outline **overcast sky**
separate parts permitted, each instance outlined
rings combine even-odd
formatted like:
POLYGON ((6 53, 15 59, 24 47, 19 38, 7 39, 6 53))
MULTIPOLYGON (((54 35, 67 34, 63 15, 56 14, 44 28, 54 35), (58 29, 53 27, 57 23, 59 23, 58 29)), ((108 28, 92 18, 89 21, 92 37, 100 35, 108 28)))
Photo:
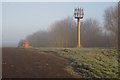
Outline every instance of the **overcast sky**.
POLYGON ((103 24, 104 18, 104 11, 107 7, 112 6, 114 6, 118 3, 112 2, 77 2, 56 2, 58 3, 54 2, 5 2, 3 3, 2 4, 2 40, 3 46, 17 46, 17 45, 20 40, 25 38, 26 36, 31 34, 39 30, 49 30, 51 24, 55 22, 57 20, 61 20, 68 17, 68 16, 73 17, 74 9, 79 7, 84 8, 84 16, 83 20, 87 19, 88 18, 95 18, 99 20, 101 24, 103 24))

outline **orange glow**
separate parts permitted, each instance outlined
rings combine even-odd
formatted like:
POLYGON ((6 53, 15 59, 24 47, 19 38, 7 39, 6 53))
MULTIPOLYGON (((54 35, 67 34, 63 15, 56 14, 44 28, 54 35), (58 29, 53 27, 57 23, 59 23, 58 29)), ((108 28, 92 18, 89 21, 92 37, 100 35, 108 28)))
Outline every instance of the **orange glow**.
POLYGON ((31 47, 28 42, 23 42, 21 46, 21 47, 25 47, 26 48, 31 47))

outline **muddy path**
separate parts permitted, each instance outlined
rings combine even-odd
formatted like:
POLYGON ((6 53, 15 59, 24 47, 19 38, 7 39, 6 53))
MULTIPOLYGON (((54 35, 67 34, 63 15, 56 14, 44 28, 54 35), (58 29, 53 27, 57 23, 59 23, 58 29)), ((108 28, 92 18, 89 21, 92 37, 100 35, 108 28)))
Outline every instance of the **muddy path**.
POLYGON ((52 54, 42 53, 38 53, 33 51, 25 50, 27 49, 13 48, 2 48, 2 77, 5 78, 76 78, 75 74, 74 76, 67 71, 65 69, 66 65, 67 67, 68 60, 64 59, 60 57, 58 57, 52 54))

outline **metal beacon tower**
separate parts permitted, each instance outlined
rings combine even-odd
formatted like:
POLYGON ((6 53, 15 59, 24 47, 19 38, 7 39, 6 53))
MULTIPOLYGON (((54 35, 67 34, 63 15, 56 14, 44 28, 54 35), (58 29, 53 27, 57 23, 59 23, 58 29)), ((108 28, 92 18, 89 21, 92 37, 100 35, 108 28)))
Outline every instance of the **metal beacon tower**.
POLYGON ((81 8, 77 8, 75 9, 74 10, 74 16, 78 21, 78 30, 77 28, 78 32, 78 43, 77 47, 80 48, 82 47, 80 43, 80 19, 82 19, 84 14, 83 9, 81 8))

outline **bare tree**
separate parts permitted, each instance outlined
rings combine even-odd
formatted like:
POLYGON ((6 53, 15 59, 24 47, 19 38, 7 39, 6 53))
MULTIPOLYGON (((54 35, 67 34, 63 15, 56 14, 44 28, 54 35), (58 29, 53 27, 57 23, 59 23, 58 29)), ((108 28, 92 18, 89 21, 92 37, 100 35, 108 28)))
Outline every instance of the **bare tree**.
POLYGON ((51 35, 51 44, 52 46, 61 47, 72 47, 77 46, 75 45, 77 41, 76 42, 77 38, 76 40, 77 36, 77 34, 75 28, 76 30, 76 26, 74 20, 71 20, 73 19, 69 17, 67 18, 66 19, 55 22, 51 27, 50 33, 51 35))
POLYGON ((24 41, 25 40, 20 40, 18 44, 18 47, 22 46, 22 44, 24 41))
MULTIPOLYGON (((31 46, 38 47, 77 47, 77 25, 76 23, 72 18, 68 17, 68 18, 58 21, 54 22, 51 26, 51 29, 48 31, 41 31, 41 30, 34 33, 33 34, 26 37, 25 41, 28 41, 29 42, 31 46)), ((103 28, 99 25, 99 21, 98 21, 95 19, 88 19, 81 22, 81 43, 83 47, 104 47, 109 46, 109 44, 107 40, 110 40, 110 36, 105 33, 103 33, 103 28)))
POLYGON ((119 37, 120 33, 120 0, 118 3, 118 47, 120 50, 120 35, 119 37))
POLYGON ((81 43, 83 47, 100 47, 107 46, 103 43, 105 43, 105 36, 104 38, 103 34, 104 36, 103 29, 99 24, 99 22, 95 19, 88 19, 84 21, 81 23, 81 43))
POLYGON ((33 34, 26 37, 25 41, 27 41, 32 45, 30 46, 39 47, 47 47, 48 45, 49 40, 48 37, 48 32, 46 31, 40 31, 42 30, 38 31, 33 34))
POLYGON ((116 7, 110 6, 112 7, 108 7, 105 11, 105 15, 104 13, 105 22, 104 20, 105 24, 104 26, 106 30, 109 31, 109 32, 111 36, 111 43, 115 48, 117 46, 118 34, 118 6, 114 6, 116 7))

